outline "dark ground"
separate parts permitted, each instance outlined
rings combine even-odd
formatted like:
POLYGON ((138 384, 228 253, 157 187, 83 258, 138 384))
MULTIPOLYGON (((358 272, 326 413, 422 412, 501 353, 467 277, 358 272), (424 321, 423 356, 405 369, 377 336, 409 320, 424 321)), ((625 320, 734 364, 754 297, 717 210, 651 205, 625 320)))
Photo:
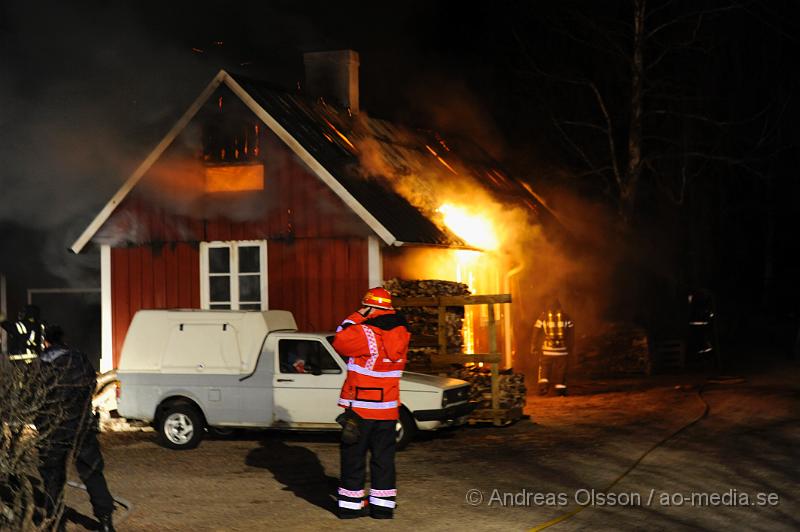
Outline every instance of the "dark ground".
MULTIPOLYGON (((709 415, 653 451, 635 469, 616 484, 612 491, 631 504, 586 506, 580 513, 554 526, 551 530, 665 530, 700 529, 797 530, 800 526, 797 480, 800 476, 800 365, 777 361, 766 369, 746 371, 745 382, 703 385, 704 375, 615 380, 575 383, 570 398, 529 398, 528 412, 532 417, 507 428, 469 427, 419 439, 397 457, 399 476, 399 506, 394 522, 377 522, 368 518, 342 523, 331 514, 338 470, 338 451, 335 434, 252 433, 230 440, 206 440, 194 451, 174 452, 155 445, 153 433, 115 433, 102 436, 111 491, 133 502, 134 510, 120 525, 118 530, 294 530, 343 529, 436 530, 467 527, 477 530, 527 530, 578 508, 575 499, 606 488, 654 444, 701 415, 708 403, 709 415), (754 498, 763 492, 765 506, 747 506, 689 500, 694 492, 696 497, 719 495, 754 498), (565 506, 551 499, 536 503, 533 493, 567 498, 565 506), (479 490, 484 500, 474 506, 467 502, 469 490, 479 490), (686 498, 682 504, 665 505, 663 497, 686 498), (497 500, 504 492, 517 499, 504 505, 497 500)), ((83 514, 90 514, 85 494, 69 488, 69 504, 83 514)), ((82 526, 72 522, 69 530, 82 530, 82 526)))

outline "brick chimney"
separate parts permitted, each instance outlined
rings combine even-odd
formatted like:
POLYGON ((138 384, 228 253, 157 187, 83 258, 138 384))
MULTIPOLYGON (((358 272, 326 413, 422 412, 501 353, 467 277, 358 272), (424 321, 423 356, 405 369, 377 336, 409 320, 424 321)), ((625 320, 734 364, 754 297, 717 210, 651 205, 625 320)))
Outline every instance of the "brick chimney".
POLYGON ((326 101, 345 108, 349 108, 353 114, 359 112, 359 80, 358 76, 359 60, 359 54, 352 50, 340 50, 336 51, 310 52, 304 54, 306 90, 312 97, 323 97, 326 101))

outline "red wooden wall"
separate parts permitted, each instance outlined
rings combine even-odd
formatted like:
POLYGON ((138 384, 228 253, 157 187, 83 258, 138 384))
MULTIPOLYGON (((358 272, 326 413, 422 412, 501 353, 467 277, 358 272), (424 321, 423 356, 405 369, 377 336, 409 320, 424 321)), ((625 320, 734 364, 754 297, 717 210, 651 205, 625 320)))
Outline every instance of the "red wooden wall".
POLYGON ((147 246, 111 249, 112 316, 113 354, 114 368, 118 365, 120 351, 133 315, 140 309, 191 308, 200 308, 199 260, 198 247, 187 243, 178 243, 159 246, 147 246))
MULTIPOLYGON (((133 315, 139 309, 200 307, 199 241, 268 240, 268 290, 269 308, 293 311, 300 330, 330 331, 356 308, 368 285, 367 256, 367 236, 371 234, 369 228, 276 137, 268 131, 262 139, 262 158, 265 168, 265 190, 253 193, 199 195, 193 200, 183 197, 170 197, 181 189, 157 181, 168 175, 170 168, 154 168, 121 204, 98 234, 115 242, 111 258, 114 367, 117 366, 123 341, 133 315)), ((192 181, 182 175, 181 187, 192 181)), ((164 158, 175 156, 168 151, 164 158)))
POLYGON ((366 239, 350 239, 312 240, 308 239, 289 243, 269 241, 268 246, 269 308, 292 310, 300 329, 310 331, 332 331, 347 315, 356 310, 363 295, 368 288, 367 255, 366 239))

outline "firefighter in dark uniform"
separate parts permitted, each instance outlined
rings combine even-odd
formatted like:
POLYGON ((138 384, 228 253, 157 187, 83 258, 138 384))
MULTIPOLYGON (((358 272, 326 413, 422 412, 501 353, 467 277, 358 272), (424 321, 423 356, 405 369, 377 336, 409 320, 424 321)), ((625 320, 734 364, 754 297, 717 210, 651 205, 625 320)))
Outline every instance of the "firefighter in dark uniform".
MULTIPOLYGON (((39 472, 43 483, 45 518, 52 522, 63 513, 63 496, 68 460, 74 459, 79 476, 87 488, 94 513, 100 523, 99 531, 113 531, 112 517, 114 502, 103 474, 104 464, 96 434, 97 426, 91 403, 96 384, 96 372, 84 353, 67 347, 63 342, 63 332, 59 326, 51 325, 46 328, 44 335, 44 349, 32 369, 37 370, 48 386, 45 405, 35 424, 41 436, 39 472)), ((64 530, 65 523, 62 517, 57 530, 64 530)))
POLYGON ((410 335, 405 319, 393 309, 390 292, 380 287, 369 289, 362 301, 362 308, 348 317, 337 330, 333 343, 334 349, 348 360, 348 372, 338 403, 347 410, 339 419, 343 426, 341 449, 341 478, 338 493, 338 516, 343 519, 363 516, 368 506, 370 516, 377 519, 389 519, 393 517, 397 492, 395 467, 396 429, 400 406, 399 383, 406 360, 410 335), (370 464, 371 483, 368 498, 365 491, 366 457, 368 449, 371 453, 370 464))
POLYGON ((690 363, 697 364, 707 367, 715 365, 718 369, 721 365, 720 352, 718 346, 715 322, 715 308, 713 295, 707 290, 701 289, 689 294, 688 298, 689 312, 688 327, 687 352, 691 355, 690 363))
POLYGON ((5 321, 1 326, 6 330, 8 337, 8 348, 9 360, 30 362, 40 354, 43 348, 44 325, 40 319, 38 306, 28 305, 23 310, 19 312, 17 321, 13 322, 5 321))
POLYGON ((534 356, 538 353, 539 357, 538 378, 539 395, 547 395, 552 384, 557 394, 562 396, 567 395, 566 376, 568 356, 572 349, 574 342, 574 325, 571 319, 562 309, 559 300, 555 299, 553 303, 540 315, 535 324, 531 351, 534 356))

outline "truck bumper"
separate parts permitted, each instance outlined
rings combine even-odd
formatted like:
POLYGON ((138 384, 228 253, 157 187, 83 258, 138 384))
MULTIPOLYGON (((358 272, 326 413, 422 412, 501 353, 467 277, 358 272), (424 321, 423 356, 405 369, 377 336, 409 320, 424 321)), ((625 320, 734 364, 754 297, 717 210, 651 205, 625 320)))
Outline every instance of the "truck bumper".
POLYGON ((418 410, 413 413, 414 418, 418 421, 422 422, 429 421, 444 421, 453 420, 467 416, 476 409, 478 403, 470 403, 468 402, 439 409, 427 410, 418 410))

